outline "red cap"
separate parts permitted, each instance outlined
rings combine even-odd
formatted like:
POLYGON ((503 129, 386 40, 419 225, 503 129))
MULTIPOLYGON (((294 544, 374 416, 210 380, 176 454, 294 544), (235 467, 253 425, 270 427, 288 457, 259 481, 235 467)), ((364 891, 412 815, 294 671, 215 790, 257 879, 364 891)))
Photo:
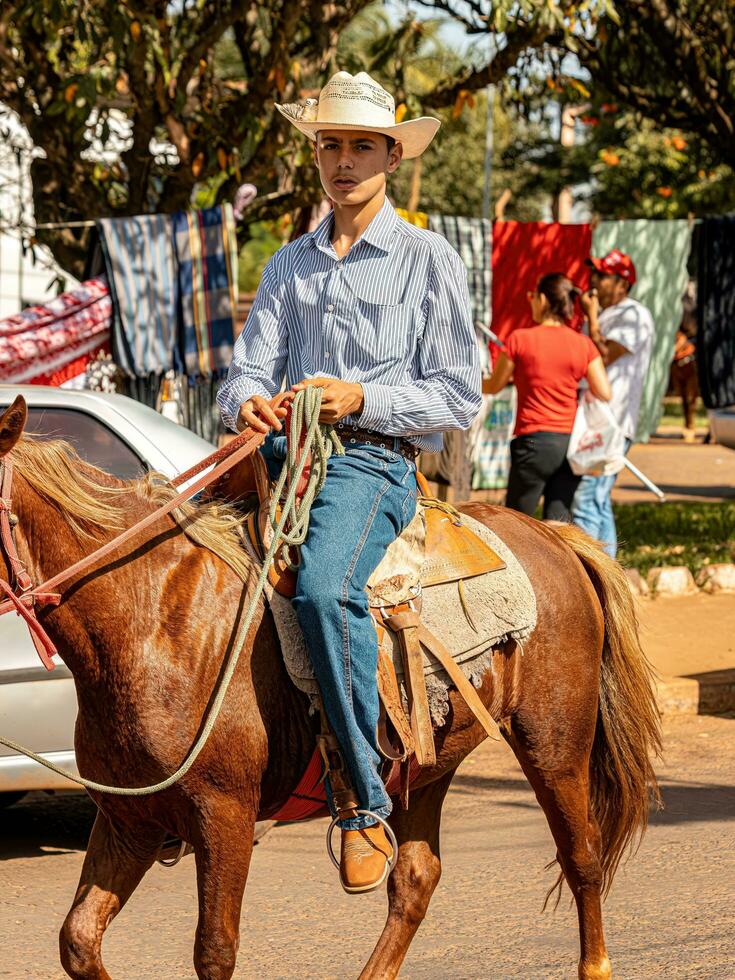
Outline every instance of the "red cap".
POLYGON ((632 258, 618 249, 614 249, 602 258, 589 257, 586 262, 602 275, 615 275, 626 281, 632 286, 636 281, 636 270, 632 258))

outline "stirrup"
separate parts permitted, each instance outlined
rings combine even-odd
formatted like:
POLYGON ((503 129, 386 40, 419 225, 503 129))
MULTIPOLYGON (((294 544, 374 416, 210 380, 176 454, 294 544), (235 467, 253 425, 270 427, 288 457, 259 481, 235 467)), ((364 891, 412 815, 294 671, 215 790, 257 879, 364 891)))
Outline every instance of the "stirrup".
MULTIPOLYGON (((353 812, 357 815, 365 815, 371 817, 382 826, 386 833, 391 844, 393 853, 388 865, 388 874, 392 872, 397 862, 398 856, 398 844, 394 832, 386 820, 372 811, 363 809, 358 809, 353 812)), ((340 862, 335 855, 332 842, 334 829, 340 819, 339 815, 332 819, 326 834, 326 841, 327 851, 332 862, 337 869, 340 870, 340 862)))
MULTIPOLYGON (((181 839, 178 853, 172 858, 157 858, 157 863, 164 867, 169 868, 176 866, 180 862, 184 855, 187 847, 187 841, 181 839)), ((167 842, 165 840, 159 849, 159 853, 165 847, 167 842)))

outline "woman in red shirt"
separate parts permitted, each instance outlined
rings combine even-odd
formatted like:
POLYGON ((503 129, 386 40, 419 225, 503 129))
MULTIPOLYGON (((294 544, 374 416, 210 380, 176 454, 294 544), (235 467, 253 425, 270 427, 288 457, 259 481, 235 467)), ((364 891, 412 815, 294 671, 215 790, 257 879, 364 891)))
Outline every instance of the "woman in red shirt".
POLYGON ((612 395, 600 352, 588 337, 570 328, 579 291, 564 274, 552 273, 541 278, 535 290, 528 294, 534 326, 515 330, 510 336, 484 391, 493 395, 503 389, 512 379, 517 389, 518 401, 517 418, 511 448, 511 463, 506 506, 532 516, 543 494, 543 519, 570 521, 571 503, 580 478, 574 475, 567 461, 566 455, 576 413, 579 383, 585 377, 593 395, 607 402, 612 395))

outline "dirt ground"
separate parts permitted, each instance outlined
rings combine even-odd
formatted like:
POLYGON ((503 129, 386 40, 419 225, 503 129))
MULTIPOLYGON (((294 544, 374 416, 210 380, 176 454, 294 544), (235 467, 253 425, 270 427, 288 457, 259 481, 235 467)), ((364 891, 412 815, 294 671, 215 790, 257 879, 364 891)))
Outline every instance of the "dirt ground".
MULTIPOLYGON (((631 448, 629 460, 666 493, 667 500, 693 501, 735 500, 735 451, 716 445, 703 445, 701 440, 691 444, 684 444, 676 433, 655 435, 648 444, 636 444, 631 448)), ((653 502, 656 498, 627 469, 623 469, 617 479, 613 493, 613 500, 618 503, 653 502)))
MULTIPOLYGON (((543 868, 553 856, 553 846, 542 813, 508 748, 486 742, 461 766, 445 805, 443 831, 444 876, 400 975, 411 980, 500 980, 576 978, 577 942, 576 915, 565 896, 557 911, 540 912, 553 873, 543 868)), ((735 717, 678 716, 666 720, 666 755, 659 768, 666 809, 654 815, 639 852, 619 873, 605 911, 607 940, 617 979, 726 980, 735 976, 735 933, 732 929, 735 874, 735 717)), ((236 976, 242 980, 280 980, 293 977, 328 979, 357 977, 383 925, 385 894, 351 897, 342 893, 324 850, 324 821, 275 828, 256 847, 242 916, 242 941, 236 976)), ((93 809, 83 796, 50 799, 37 794, 0 815, 0 977, 33 980, 59 979, 56 935, 75 888, 93 809)), ((193 978, 191 960, 196 913, 193 858, 188 857, 176 869, 153 868, 109 932, 104 947, 106 966, 114 978, 193 978)))
POLYGON ((700 593, 692 596, 647 598, 639 600, 637 605, 643 648, 658 673, 665 676, 700 674, 729 668, 735 669, 735 595, 711 595, 700 593))

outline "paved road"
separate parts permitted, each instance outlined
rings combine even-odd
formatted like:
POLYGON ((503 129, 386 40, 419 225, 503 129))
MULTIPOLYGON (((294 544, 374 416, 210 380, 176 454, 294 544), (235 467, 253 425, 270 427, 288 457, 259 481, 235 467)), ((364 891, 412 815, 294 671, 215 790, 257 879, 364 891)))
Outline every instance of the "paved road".
MULTIPOLYGON (((685 444, 676 432, 668 431, 653 436, 648 444, 634 444, 629 455, 629 460, 666 493, 666 500, 684 502, 718 502, 735 500, 735 451, 715 444, 703 444, 700 437, 695 444, 685 444)), ((611 496, 615 503, 655 503, 657 498, 626 468, 619 475, 611 496)), ((492 503, 504 503, 506 490, 472 491, 472 499, 492 503)), ((437 485, 432 484, 435 493, 437 485)))
MULTIPOLYGON (((735 451, 719 445, 686 444, 674 435, 655 435, 648 444, 637 444, 632 447, 629 457, 632 462, 666 493, 668 501, 701 501, 710 502, 735 499, 735 451)), ((655 502, 655 497, 625 468, 617 479, 613 493, 613 500, 618 503, 655 502)))
MULTIPOLYGON (((508 749, 486 743, 460 769, 446 806, 443 836, 444 875, 427 918, 410 951, 402 976, 414 980, 491 980, 576 977, 577 940, 576 917, 565 899, 556 912, 541 913, 541 903, 552 873, 542 870, 554 852, 542 815, 508 749)), ((735 975, 735 718, 671 717, 666 724, 666 758, 660 768, 667 810, 655 816, 640 851, 619 876, 606 907, 607 937, 616 977, 631 980, 731 980, 735 975)), ((323 822, 277 828, 257 846, 242 921, 242 944, 236 977, 251 980, 356 977, 383 923, 384 895, 351 898, 341 893, 323 849, 323 822)), ((73 894, 92 813, 84 797, 48 798, 37 795, 0 815, 0 977, 42 979, 60 977, 55 936, 73 894)), ((192 978, 191 953, 195 914, 193 859, 188 858, 174 870, 153 869, 107 935, 104 960, 114 978, 192 978)))

